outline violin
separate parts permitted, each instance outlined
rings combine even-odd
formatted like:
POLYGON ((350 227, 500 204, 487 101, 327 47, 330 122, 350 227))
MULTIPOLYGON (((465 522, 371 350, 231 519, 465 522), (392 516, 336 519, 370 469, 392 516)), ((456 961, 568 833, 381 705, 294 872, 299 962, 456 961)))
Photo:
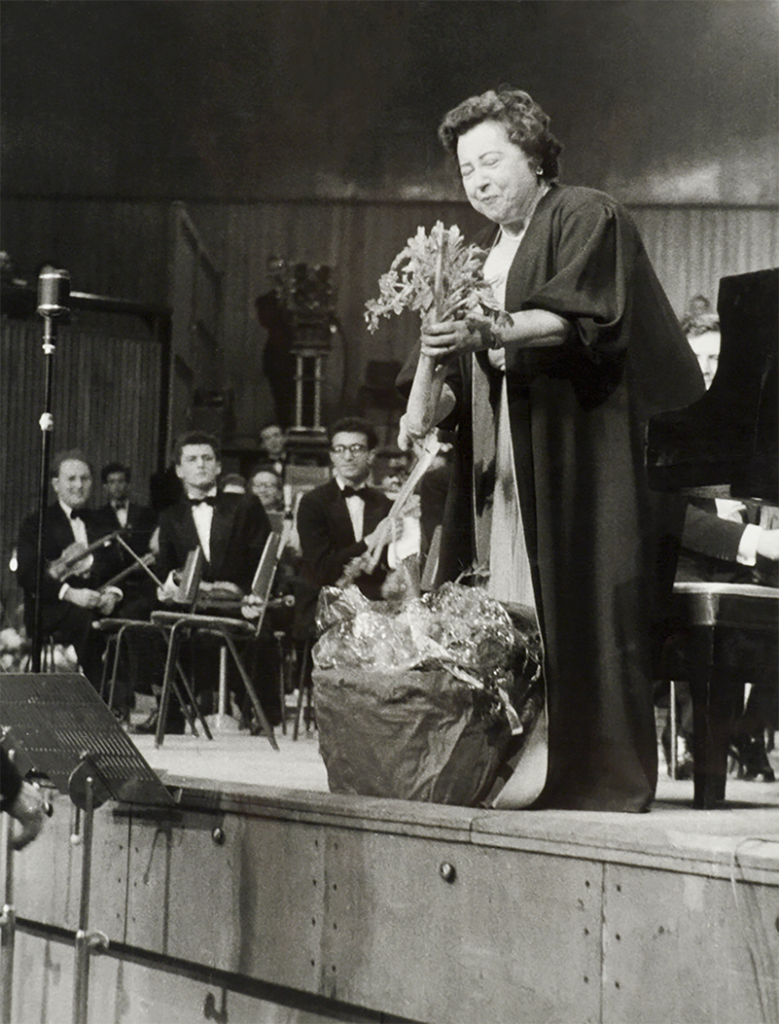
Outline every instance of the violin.
POLYGON ((48 564, 47 569, 48 574, 55 580, 59 582, 65 582, 70 576, 88 574, 94 562, 92 553, 100 548, 109 545, 120 532, 116 531, 103 537, 89 545, 76 541, 67 546, 59 556, 48 564))

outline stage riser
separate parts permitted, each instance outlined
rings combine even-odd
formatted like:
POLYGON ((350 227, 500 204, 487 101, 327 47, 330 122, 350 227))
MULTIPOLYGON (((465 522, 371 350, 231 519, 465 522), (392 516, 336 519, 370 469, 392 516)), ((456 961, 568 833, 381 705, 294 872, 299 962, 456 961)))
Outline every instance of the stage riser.
MULTIPOLYGON (((288 1003, 236 990, 229 982, 192 969, 173 966, 163 969, 116 955, 105 955, 92 959, 89 978, 89 1021, 98 1024, 123 1021, 132 1024, 191 1024, 208 1019, 220 1020, 225 1024, 255 1023, 272 1024, 315 1024, 349 1020, 373 1024, 383 1018, 376 1014, 353 1013, 338 1006, 338 1016, 319 1011, 322 1001, 303 993, 288 993, 288 1003)), ((71 1024, 73 1017, 74 950, 72 944, 27 933, 19 929, 16 942, 13 1020, 22 1024, 38 1021, 54 1024, 71 1024)))
MULTIPOLYGON (((374 1020, 383 1014, 439 1024, 477 1021, 674 1022, 779 1019, 779 871, 735 864, 732 877, 712 860, 711 871, 682 855, 657 857, 657 866, 613 848, 598 856, 572 856, 572 844, 529 844, 458 828, 412 828, 357 818, 337 824, 319 815, 246 805, 245 812, 182 810, 163 818, 130 817, 105 807, 96 812, 90 925, 127 953, 91 959, 90 1020, 198 1020, 208 991, 211 968, 236 978, 228 1020, 297 1020, 295 1008, 254 1015, 236 1006, 275 1003, 248 990, 255 982, 277 986, 287 995, 275 1002, 300 1007, 310 997, 318 1019, 344 1019, 344 1004, 363 1009, 352 1018, 374 1020)), ((67 1021, 72 950, 61 940, 77 928, 81 849, 69 842, 73 813, 66 797, 55 797, 55 814, 36 843, 15 859, 15 913, 39 931, 20 935, 16 955, 14 1003, 26 1009, 16 1020, 67 1021), (46 944, 46 928, 65 930, 57 941, 46 944), (26 980, 39 977, 37 1001, 26 980), (58 1016, 50 996, 59 986, 58 1016)))

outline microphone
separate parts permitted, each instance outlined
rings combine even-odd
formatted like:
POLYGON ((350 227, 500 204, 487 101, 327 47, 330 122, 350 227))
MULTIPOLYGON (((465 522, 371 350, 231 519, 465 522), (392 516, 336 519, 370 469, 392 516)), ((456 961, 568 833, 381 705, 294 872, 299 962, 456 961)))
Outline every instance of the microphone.
POLYGON ((70 311, 67 305, 70 295, 70 275, 68 271, 61 269, 57 269, 50 265, 46 265, 41 270, 38 281, 38 304, 37 311, 40 316, 48 318, 66 315, 70 311))

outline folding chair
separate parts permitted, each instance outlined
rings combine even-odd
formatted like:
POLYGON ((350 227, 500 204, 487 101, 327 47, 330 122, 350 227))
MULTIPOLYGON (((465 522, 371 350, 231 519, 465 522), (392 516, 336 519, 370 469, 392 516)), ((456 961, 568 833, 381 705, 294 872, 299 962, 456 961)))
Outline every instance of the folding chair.
MULTIPOLYGON (((191 638, 198 632, 215 637, 224 643, 231 656, 242 679, 254 711, 273 749, 279 750, 273 731, 262 708, 252 681, 236 645, 236 641, 249 641, 258 639, 270 598, 270 594, 285 536, 277 531, 272 531, 267 540, 252 583, 251 594, 260 599, 259 614, 255 621, 240 617, 212 614, 198 610, 199 599, 196 586, 193 605, 189 611, 156 611, 151 614, 151 623, 168 631, 168 649, 155 740, 156 747, 162 746, 178 650, 185 634, 191 638)), ((193 572, 193 577, 199 585, 199 572, 193 572)), ((200 555, 199 563, 202 571, 202 551, 200 555)), ((239 606, 234 605, 235 612, 239 614, 239 606)))
MULTIPOLYGON (((167 630, 162 626, 147 620, 109 617, 95 620, 92 628, 107 634, 107 639, 100 693, 104 701, 113 709, 120 661, 120 654, 122 643, 128 633, 147 632, 151 631, 164 637, 167 630)), ((207 721, 199 710, 189 681, 177 658, 175 668, 187 699, 174 676, 171 684, 186 720, 194 735, 198 735, 194 717, 199 718, 207 739, 213 740, 207 721), (190 713, 189 707, 194 708, 195 715, 190 713)), ((194 607, 202 569, 202 552, 198 549, 191 554, 183 571, 179 590, 182 602, 194 607)), ((118 537, 119 542, 125 546, 138 565, 145 570, 157 585, 162 585, 150 568, 146 558, 141 559, 118 537)))

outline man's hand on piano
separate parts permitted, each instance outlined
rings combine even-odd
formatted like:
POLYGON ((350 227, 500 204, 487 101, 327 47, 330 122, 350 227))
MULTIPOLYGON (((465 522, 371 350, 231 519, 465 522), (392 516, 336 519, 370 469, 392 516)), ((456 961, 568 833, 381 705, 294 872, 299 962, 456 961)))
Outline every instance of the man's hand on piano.
POLYGON ((773 529, 771 530, 761 530, 760 534, 757 541, 757 554, 765 558, 775 561, 779 560, 779 529, 773 529))

